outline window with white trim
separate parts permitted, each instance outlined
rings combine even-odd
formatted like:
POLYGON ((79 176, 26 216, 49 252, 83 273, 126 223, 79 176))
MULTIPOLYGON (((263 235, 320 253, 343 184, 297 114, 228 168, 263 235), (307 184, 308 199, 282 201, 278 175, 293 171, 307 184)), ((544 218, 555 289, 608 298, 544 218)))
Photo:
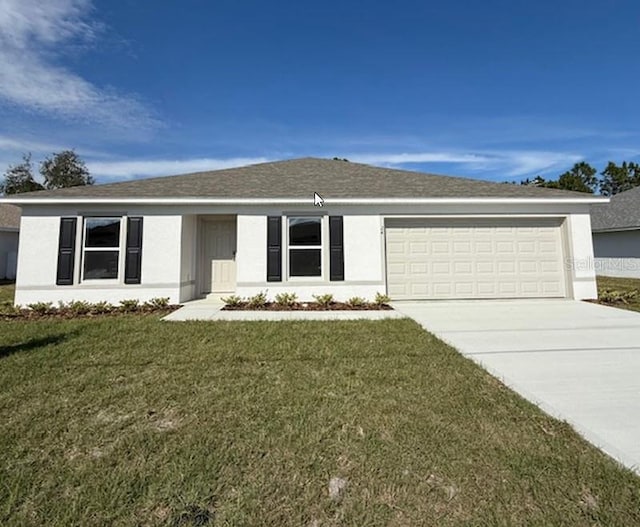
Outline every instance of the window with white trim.
POLYGON ((318 216, 298 217, 288 217, 288 251, 289 277, 322 277, 322 217, 318 216))
POLYGON ((118 279, 122 234, 122 217, 87 217, 84 221, 83 246, 83 280, 118 279))

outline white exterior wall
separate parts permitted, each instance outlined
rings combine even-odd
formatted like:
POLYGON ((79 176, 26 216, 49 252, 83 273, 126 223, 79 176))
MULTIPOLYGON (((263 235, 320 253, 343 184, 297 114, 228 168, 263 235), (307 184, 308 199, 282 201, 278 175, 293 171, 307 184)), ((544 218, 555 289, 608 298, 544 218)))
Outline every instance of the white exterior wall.
POLYGON ((179 301, 182 302, 192 299, 196 296, 196 286, 197 270, 196 266, 197 258, 197 215, 184 215, 182 219, 181 250, 180 279, 180 296, 179 301))
POLYGON ((593 233, 593 242, 595 261, 595 269, 597 275, 617 277, 636 278, 640 278, 640 230, 605 232, 593 233))
POLYGON ((15 279, 17 258, 19 233, 16 231, 8 231, 0 230, 0 279, 7 279, 11 280, 15 279))
POLYGON ((571 287, 570 295, 575 299, 597 299, 597 291, 596 276, 594 266, 593 246, 592 242, 590 216, 588 212, 570 214, 567 220, 565 242, 568 247, 568 254, 565 254, 566 268, 571 287))
MULTIPOLYGON (((338 282, 329 281, 328 252, 328 238, 326 224, 323 233, 324 241, 323 278, 287 279, 286 261, 286 221, 283 221, 283 282, 266 282, 267 215, 238 215, 237 220, 237 285, 236 294, 243 297, 251 296, 264 291, 270 299, 283 292, 295 292, 301 301, 312 301, 314 294, 332 293, 335 299, 342 301, 357 296, 372 300, 377 292, 385 293, 381 225, 380 215, 345 215, 343 219, 345 280, 338 282)), ((273 215, 281 215, 282 211, 274 211, 273 215)))
POLYGON ((265 283, 266 277, 267 251, 266 245, 267 227, 267 215, 238 215, 236 223, 237 235, 236 243, 237 247, 236 258, 236 275, 239 288, 246 287, 242 284, 258 284, 265 283))
MULTIPOLYGON (((144 217, 142 268, 142 283, 138 285, 112 284, 84 284, 79 282, 80 250, 76 262, 76 286, 55 286, 60 216, 79 215, 79 228, 83 212, 77 208, 54 206, 24 206, 23 210, 16 293, 16 302, 22 305, 38 301, 81 300, 118 302, 123 299, 134 298, 145 300, 155 297, 169 297, 172 303, 182 302, 194 298, 198 269, 198 215, 237 215, 237 294, 246 297, 265 290, 271 298, 279 292, 295 292, 301 300, 311 300, 311 295, 331 292, 336 299, 344 300, 357 295, 371 300, 377 292, 386 293, 384 233, 384 218, 402 216, 425 216, 438 217, 483 216, 560 217, 566 219, 564 230, 567 280, 570 285, 570 296, 577 299, 596 298, 596 286, 588 205, 547 203, 539 204, 453 204, 332 206, 327 202, 322 210, 312 207, 298 206, 294 212, 288 212, 287 208, 270 206, 179 206, 143 205, 124 208, 114 205, 96 205, 91 210, 91 214, 125 214, 144 217), (266 222, 269 215, 297 215, 320 212, 327 215, 341 215, 344 219, 344 245, 345 281, 331 282, 328 278, 328 233, 325 227, 324 278, 319 280, 307 279, 286 280, 286 257, 283 262, 283 282, 266 282, 266 222)), ((286 246, 283 242, 282 252, 286 256, 286 246)), ((80 236, 76 247, 82 246, 80 236)))
MULTIPOLYGON (((60 215, 34 216, 27 213, 21 219, 21 239, 18 253, 15 304, 26 305, 37 302, 53 302, 79 300, 94 302, 106 301, 115 304, 125 299, 136 299, 143 301, 159 297, 169 297, 171 303, 179 303, 182 223, 182 215, 156 215, 144 216, 142 258, 141 284, 124 284, 123 271, 124 258, 121 254, 119 281, 83 283, 80 279, 81 269, 82 221, 79 217, 76 241, 75 284, 71 286, 57 286, 56 280, 60 215)), ((124 243, 124 233, 121 242, 121 253, 124 243)))

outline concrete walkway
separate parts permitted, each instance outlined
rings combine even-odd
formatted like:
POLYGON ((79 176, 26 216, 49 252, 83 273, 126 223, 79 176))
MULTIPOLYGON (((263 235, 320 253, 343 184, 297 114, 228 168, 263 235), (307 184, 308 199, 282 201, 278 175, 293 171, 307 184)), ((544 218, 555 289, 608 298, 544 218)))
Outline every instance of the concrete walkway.
POLYGON ((564 300, 515 300, 511 301, 463 301, 395 302, 395 309, 408 316, 482 366, 513 389, 552 415, 568 422, 588 440, 628 467, 640 473, 640 313, 583 302, 564 300))
POLYGON ((404 315, 392 310, 382 311, 273 311, 222 311, 223 302, 209 299, 186 302, 182 307, 166 316, 163 320, 172 321, 204 320, 211 321, 217 320, 236 321, 272 321, 295 320, 317 320, 321 321, 336 320, 379 320, 395 318, 404 318, 404 315))

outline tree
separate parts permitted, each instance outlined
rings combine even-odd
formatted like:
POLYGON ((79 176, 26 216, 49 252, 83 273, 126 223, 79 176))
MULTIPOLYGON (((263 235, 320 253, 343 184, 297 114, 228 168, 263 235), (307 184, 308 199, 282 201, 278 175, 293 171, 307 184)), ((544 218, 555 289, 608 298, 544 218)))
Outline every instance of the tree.
POLYGON ((585 162, 580 162, 573 165, 572 169, 562 174, 558 180, 558 188, 562 189, 588 193, 594 193, 598 185, 597 170, 587 163, 585 162))
POLYGON ((556 180, 545 180, 542 176, 538 175, 531 180, 527 178, 521 181, 521 185, 568 190, 590 193, 594 193, 598 185, 597 170, 585 162, 578 162, 570 170, 564 173, 556 180))
POLYGON ((23 154, 23 162, 14 166, 10 166, 5 173, 5 179, 0 185, 0 191, 5 195, 9 195, 34 191, 45 189, 41 184, 35 181, 32 170, 31 154, 23 154))
POLYGON ((94 179, 90 174, 83 160, 72 150, 64 150, 64 151, 54 154, 52 158, 47 158, 41 163, 40 172, 44 179, 46 189, 55 189, 79 186, 90 185, 94 185, 94 179))
POLYGON ((640 165, 633 162, 628 163, 625 161, 619 166, 613 162, 609 162, 606 168, 601 172, 602 178, 600 185, 601 194, 607 196, 611 196, 630 189, 640 185, 640 165))
POLYGON ((550 188, 558 188, 558 182, 551 180, 545 180, 542 176, 538 175, 536 177, 530 180, 529 178, 521 181, 520 185, 526 186, 530 186, 550 188))

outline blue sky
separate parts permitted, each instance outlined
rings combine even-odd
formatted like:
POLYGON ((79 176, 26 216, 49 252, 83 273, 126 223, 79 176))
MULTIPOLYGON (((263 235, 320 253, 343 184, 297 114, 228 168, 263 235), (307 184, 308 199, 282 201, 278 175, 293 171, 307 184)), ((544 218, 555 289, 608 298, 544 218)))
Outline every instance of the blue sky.
POLYGON ((300 156, 341 157, 373 164, 504 181, 542 174, 553 178, 583 158, 601 169, 608 160, 640 160, 640 96, 640 2, 619 0, 453 1, 340 2, 336 1, 146 0, 0 0, 0 169, 20 161, 22 152, 31 151, 35 160, 63 148, 75 148, 100 182, 211 169, 300 156))

